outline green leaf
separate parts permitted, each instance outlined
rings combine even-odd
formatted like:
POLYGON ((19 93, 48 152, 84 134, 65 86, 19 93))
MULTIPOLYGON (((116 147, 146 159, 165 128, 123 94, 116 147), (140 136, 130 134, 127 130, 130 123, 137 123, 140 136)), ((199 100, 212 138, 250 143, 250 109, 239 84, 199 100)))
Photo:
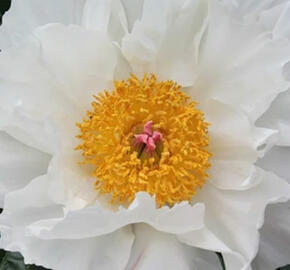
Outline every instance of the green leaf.
POLYGON ((0 264, 0 270, 47 270, 47 269, 40 266, 32 265, 25 265, 23 256, 20 253, 16 252, 12 252, 1 250, 0 249, 0 254, 4 254, 0 264))
POLYGON ((25 266, 22 255, 20 253, 16 252, 11 252, 7 251, 4 256, 1 262, 0 266, 0 270, 25 270, 25 266))
POLYGON ((226 270, 224 260, 222 254, 220 252, 216 252, 217 255, 219 259, 223 270, 226 270))
POLYGON ((278 268, 277 270, 290 270, 290 264, 287 265, 283 267, 278 268))
POLYGON ((24 269, 29 270, 47 270, 47 269, 40 266, 32 265, 26 265, 26 268, 24 269))
POLYGON ((0 265, 6 253, 6 251, 2 249, 0 249, 0 265))

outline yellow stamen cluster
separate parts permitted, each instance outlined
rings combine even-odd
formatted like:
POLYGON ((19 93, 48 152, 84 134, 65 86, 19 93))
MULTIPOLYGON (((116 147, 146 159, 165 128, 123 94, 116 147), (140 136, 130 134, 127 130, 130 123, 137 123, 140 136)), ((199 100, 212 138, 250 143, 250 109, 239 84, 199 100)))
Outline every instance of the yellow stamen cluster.
POLYGON ((82 134, 76 136, 83 141, 75 150, 82 150, 85 164, 92 164, 95 168, 92 175, 96 178, 95 188, 102 194, 108 193, 112 195, 112 202, 129 203, 134 199, 137 192, 144 191, 155 196, 157 206, 170 205, 186 200, 191 200, 197 189, 202 187, 208 175, 206 171, 210 166, 209 159, 211 155, 206 149, 209 144, 208 125, 204 120, 204 114, 195 108, 196 104, 181 90, 181 86, 172 81, 158 81, 154 75, 149 76, 145 75, 141 81, 136 76, 132 75, 127 81, 115 82, 115 88, 111 93, 105 91, 97 96, 94 96, 95 100, 92 104, 92 111, 87 111, 87 116, 82 123, 77 124, 82 134), (153 121, 153 128, 163 134, 162 144, 158 149, 158 153, 140 158, 137 149, 134 145, 134 137, 148 121, 153 121))

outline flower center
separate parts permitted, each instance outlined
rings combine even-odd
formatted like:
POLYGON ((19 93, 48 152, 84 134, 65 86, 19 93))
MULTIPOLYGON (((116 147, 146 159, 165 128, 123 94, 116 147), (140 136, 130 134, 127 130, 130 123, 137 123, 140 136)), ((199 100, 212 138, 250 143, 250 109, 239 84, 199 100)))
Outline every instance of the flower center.
POLYGON ((112 195, 111 202, 128 203, 133 201, 137 192, 144 191, 154 196, 158 206, 170 205, 186 200, 190 201, 195 194, 197 189, 202 187, 208 175, 206 171, 210 166, 209 159, 211 155, 207 149, 209 144, 208 125, 204 120, 204 114, 195 107, 196 103, 191 101, 176 83, 172 81, 158 81, 154 75, 150 77, 144 76, 142 80, 133 75, 126 81, 115 82, 115 88, 111 93, 105 91, 97 96, 92 104, 92 110, 87 112, 87 118, 84 118, 82 123, 76 123, 80 130, 80 135, 76 136, 83 141, 75 150, 81 150, 84 158, 83 164, 90 164, 94 166, 93 175, 96 179, 95 188, 102 194, 108 193, 112 195))

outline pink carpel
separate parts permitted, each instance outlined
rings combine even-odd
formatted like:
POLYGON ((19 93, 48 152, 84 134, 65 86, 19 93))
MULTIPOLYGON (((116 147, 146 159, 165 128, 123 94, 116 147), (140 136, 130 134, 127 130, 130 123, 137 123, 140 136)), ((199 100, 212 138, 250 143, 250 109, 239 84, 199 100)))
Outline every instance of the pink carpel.
POLYGON ((139 135, 135 135, 136 143, 140 143, 147 144, 147 143, 149 136, 146 134, 137 134, 139 135))
POLYGON ((143 133, 135 135, 135 139, 137 144, 144 144, 147 152, 150 153, 152 153, 156 148, 156 143, 162 141, 163 137, 161 133, 157 131, 152 132, 154 131, 152 130, 153 122, 154 121, 150 121, 145 124, 143 129, 143 133))
POLYGON ((152 129, 153 121, 151 121, 147 122, 144 126, 143 131, 143 133, 150 135, 148 136, 152 136, 152 129))

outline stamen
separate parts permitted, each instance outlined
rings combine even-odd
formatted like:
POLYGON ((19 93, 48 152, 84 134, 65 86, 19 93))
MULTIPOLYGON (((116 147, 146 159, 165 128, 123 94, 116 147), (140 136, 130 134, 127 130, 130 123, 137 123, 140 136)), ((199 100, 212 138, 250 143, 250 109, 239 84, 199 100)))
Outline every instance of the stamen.
POLYGON ((133 201, 137 192, 144 191, 155 197, 157 205, 161 206, 165 204, 170 205, 186 200, 191 200, 197 190, 203 186, 208 175, 206 171, 210 166, 209 160, 212 154, 206 150, 209 144, 208 125, 204 120, 204 114, 196 108, 196 104, 181 90, 181 86, 172 81, 158 81, 153 74, 150 78, 145 74, 142 80, 133 75, 126 81, 115 82, 115 87, 111 93, 105 91, 97 96, 92 104, 92 110, 87 112, 87 118, 77 125, 80 129, 80 135, 76 136, 83 141, 75 150, 81 150, 84 158, 83 164, 91 164, 94 168, 92 175, 96 178, 95 187, 100 194, 109 193, 112 197, 111 202, 128 203, 133 201))

